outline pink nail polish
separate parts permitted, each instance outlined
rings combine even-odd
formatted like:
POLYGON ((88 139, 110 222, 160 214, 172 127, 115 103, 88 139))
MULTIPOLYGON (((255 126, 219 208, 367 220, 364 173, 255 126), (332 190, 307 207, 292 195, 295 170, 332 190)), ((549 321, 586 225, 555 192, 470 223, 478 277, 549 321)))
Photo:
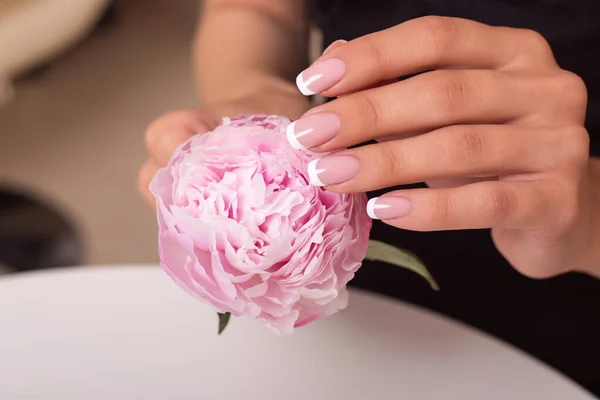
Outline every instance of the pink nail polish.
POLYGON ((329 58, 324 60, 320 60, 316 62, 297 76, 296 81, 297 86, 301 93, 307 96, 322 92, 332 87, 340 81, 346 72, 346 65, 342 60, 335 58, 329 58))
POLYGON ((369 200, 367 204, 367 214, 373 219, 392 219, 404 217, 410 213, 411 209, 411 202, 407 198, 398 196, 386 196, 384 197, 376 197, 369 200))
POLYGON ((330 155, 311 161, 308 165, 308 173, 311 184, 315 186, 326 186, 341 183, 351 179, 356 176, 359 170, 360 166, 359 160, 353 156, 345 154, 338 155, 330 155))
POLYGON ((326 143, 335 137, 341 129, 341 120, 336 114, 323 112, 309 115, 301 118, 287 126, 286 131, 287 138, 291 146, 295 149, 309 149, 326 143))

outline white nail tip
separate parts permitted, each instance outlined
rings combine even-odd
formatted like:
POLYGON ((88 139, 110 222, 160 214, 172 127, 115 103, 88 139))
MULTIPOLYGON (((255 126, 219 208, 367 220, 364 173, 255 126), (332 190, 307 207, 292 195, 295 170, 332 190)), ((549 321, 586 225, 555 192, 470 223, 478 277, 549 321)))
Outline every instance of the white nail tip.
POLYGON ((366 207, 368 216, 372 219, 380 219, 375 215, 374 211, 375 207, 375 202, 376 202, 378 198, 376 197, 369 200, 366 207))
POLYGON ((302 94, 306 96, 310 96, 315 94, 318 92, 315 92, 308 88, 308 85, 321 78, 324 75, 320 74, 314 75, 310 77, 307 81, 304 81, 303 77, 301 72, 297 77, 296 80, 296 84, 299 90, 302 94))
POLYGON ((305 147, 298 141, 297 136, 295 132, 295 122, 290 123, 286 128, 286 136, 288 141, 292 148, 296 149, 297 150, 305 150, 305 147))
POLYGON ((376 203, 379 198, 380 197, 376 197, 371 199, 370 199, 367 204, 366 210, 368 215, 371 219, 381 219, 375 214, 375 210, 388 208, 391 206, 384 204, 377 205, 376 203))
POLYGON ((321 171, 317 170, 317 164, 319 160, 320 159, 316 159, 311 161, 310 161, 307 167, 308 171, 309 179, 309 183, 314 186, 317 186, 321 187, 326 185, 319 179, 318 175, 322 170, 321 171))

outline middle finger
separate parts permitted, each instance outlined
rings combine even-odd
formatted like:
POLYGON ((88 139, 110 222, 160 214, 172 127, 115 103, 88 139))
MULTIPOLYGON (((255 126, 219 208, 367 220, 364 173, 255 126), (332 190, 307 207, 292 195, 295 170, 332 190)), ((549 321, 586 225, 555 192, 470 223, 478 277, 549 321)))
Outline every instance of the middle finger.
POLYGON ((309 149, 316 152, 326 152, 359 144, 378 138, 410 134, 411 132, 428 131, 445 126, 461 124, 493 124, 508 123, 533 113, 543 97, 535 88, 536 81, 524 75, 485 70, 455 71, 433 71, 396 83, 347 95, 312 109, 288 127, 287 136, 293 147, 309 149))

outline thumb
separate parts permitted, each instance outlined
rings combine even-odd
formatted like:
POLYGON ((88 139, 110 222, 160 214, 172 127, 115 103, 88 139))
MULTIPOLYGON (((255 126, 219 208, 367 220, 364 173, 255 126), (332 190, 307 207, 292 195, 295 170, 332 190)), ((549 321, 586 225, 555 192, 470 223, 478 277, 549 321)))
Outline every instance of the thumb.
POLYGON ((216 127, 219 122, 213 117, 207 113, 201 110, 188 109, 184 110, 173 111, 163 115, 149 125, 146 131, 145 136, 146 145, 150 158, 156 166, 161 167, 167 164, 175 150, 183 143, 196 134, 208 132, 216 127))

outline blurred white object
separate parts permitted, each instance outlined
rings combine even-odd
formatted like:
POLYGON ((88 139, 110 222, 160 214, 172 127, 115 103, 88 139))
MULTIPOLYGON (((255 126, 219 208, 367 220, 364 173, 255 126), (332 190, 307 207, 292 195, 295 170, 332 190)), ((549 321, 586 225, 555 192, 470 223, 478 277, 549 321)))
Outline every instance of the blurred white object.
POLYGON ((11 80, 20 73, 51 59, 75 43, 88 33, 101 15, 110 0, 0 0, 0 105, 12 98, 12 91, 11 80))
POLYGON ((101 400, 220 399, 302 400, 306 399, 357 400, 371 399, 484 400, 593 400, 592 396, 546 365, 491 337, 454 321, 398 301, 355 290, 351 290, 349 307, 336 315, 301 328, 293 336, 278 338, 257 322, 247 318, 233 318, 223 335, 217 336, 217 316, 213 310, 180 290, 158 266, 78 268, 0 277, 0 399, 72 399, 101 400))

